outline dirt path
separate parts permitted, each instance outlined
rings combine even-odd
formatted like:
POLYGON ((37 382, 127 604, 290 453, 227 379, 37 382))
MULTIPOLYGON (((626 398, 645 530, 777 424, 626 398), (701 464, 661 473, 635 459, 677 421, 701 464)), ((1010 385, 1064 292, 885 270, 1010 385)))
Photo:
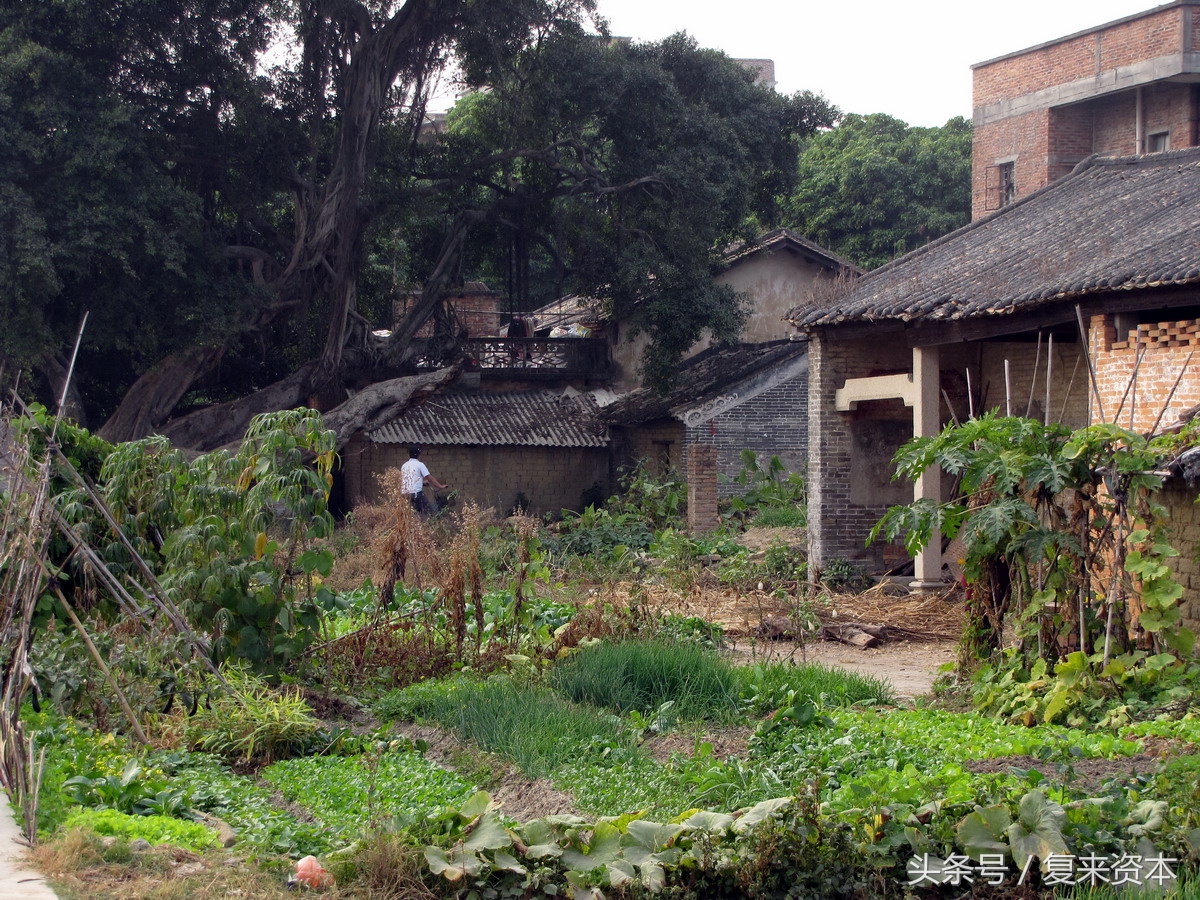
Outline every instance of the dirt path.
POLYGON ((810 641, 801 646, 792 641, 769 641, 749 642, 743 638, 733 641, 732 650, 741 662, 788 660, 798 663, 817 662, 833 667, 880 678, 889 681, 900 698, 908 699, 929 693, 942 665, 955 662, 958 647, 954 642, 921 643, 902 641, 888 642, 877 648, 861 650, 841 643, 826 641, 810 641))

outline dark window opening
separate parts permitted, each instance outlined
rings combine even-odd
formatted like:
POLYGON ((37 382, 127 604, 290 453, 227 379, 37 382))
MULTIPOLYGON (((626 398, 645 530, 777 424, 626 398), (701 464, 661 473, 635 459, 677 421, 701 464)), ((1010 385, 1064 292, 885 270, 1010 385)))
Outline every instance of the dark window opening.
POLYGON ((1014 202, 1017 196, 1017 190, 1015 174, 1015 162, 1007 162, 998 166, 1000 206, 1006 206, 1014 202))

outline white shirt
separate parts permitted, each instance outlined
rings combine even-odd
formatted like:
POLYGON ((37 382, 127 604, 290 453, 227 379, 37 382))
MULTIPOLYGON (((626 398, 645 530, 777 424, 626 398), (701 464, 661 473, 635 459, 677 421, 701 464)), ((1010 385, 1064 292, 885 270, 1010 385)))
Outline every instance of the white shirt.
POLYGON ((408 496, 422 492, 424 484, 424 480, 430 473, 429 469, 418 458, 411 458, 401 466, 401 491, 408 496))

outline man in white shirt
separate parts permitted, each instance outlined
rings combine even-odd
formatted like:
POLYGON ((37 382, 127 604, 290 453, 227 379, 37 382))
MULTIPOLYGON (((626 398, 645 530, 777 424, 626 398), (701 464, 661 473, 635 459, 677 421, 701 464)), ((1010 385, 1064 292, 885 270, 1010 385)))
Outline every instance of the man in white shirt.
POLYGON ((423 486, 428 483, 440 490, 446 490, 448 486, 438 481, 420 459, 421 449, 415 445, 409 448, 410 459, 401 466, 401 491, 409 500, 415 510, 422 515, 427 515, 433 512, 426 499, 423 486))

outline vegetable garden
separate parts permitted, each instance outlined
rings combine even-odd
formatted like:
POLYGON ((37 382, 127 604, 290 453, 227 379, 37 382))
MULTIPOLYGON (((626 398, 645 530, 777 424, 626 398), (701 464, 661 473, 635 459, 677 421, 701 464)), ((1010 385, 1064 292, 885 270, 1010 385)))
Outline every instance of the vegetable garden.
POLYGON ((809 573, 802 553, 780 543, 753 557, 736 539, 746 524, 802 525, 803 483, 747 456, 742 496, 714 536, 688 537, 680 520, 686 491, 680 483, 631 472, 620 496, 555 523, 470 509, 430 521, 416 517, 391 483, 392 503, 357 510, 337 528, 326 506, 335 449, 317 414, 302 410, 255 419, 239 449, 188 458, 156 439, 113 447, 35 407, 5 415, 0 734, 4 779, 41 866, 63 898, 283 896, 291 882, 331 897, 689 897, 1114 896, 1135 884, 1193 895, 1200 844, 1200 719, 1195 716, 1196 665, 1169 569, 1169 529, 1151 500, 1161 462, 1193 440, 1187 433, 1156 442, 1105 426, 1070 435, 1023 420, 981 419, 904 449, 897 462, 906 476, 935 464, 961 476, 962 497, 949 505, 895 509, 879 528, 919 544, 933 529, 964 532, 968 623, 959 664, 932 695, 901 703, 886 681, 789 661, 733 665, 719 625, 642 603, 639 591, 654 582, 689 595, 709 584, 767 594, 788 607, 797 632, 812 631, 842 598, 850 566, 809 573), (542 803, 537 815, 514 816, 502 799, 516 782, 542 803))

